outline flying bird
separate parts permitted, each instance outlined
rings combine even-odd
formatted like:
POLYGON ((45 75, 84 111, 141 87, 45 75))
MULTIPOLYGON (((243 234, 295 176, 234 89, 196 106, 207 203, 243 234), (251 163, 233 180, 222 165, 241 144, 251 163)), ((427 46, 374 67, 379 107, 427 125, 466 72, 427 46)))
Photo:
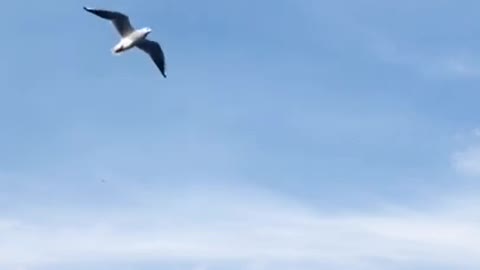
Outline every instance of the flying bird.
POLYGON ((97 9, 87 7, 83 7, 86 11, 96 15, 101 18, 111 21, 121 37, 120 41, 112 48, 112 53, 116 55, 135 47, 143 51, 148 54, 160 71, 162 75, 166 78, 165 69, 165 57, 162 49, 158 42, 147 39, 147 37, 152 31, 152 29, 148 27, 144 27, 136 30, 131 24, 128 16, 120 12, 97 9))

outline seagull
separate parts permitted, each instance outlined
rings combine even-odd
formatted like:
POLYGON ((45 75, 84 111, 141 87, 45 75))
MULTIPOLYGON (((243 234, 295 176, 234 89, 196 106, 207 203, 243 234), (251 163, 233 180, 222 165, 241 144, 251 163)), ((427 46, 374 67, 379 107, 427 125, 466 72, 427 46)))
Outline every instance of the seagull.
POLYGON ((147 37, 152 31, 152 29, 148 27, 144 27, 140 29, 135 29, 131 24, 128 16, 120 12, 86 7, 83 7, 86 11, 96 15, 101 18, 111 21, 121 37, 120 41, 112 48, 112 52, 115 56, 134 47, 135 47, 143 51, 148 54, 160 71, 162 75, 166 78, 165 69, 165 57, 162 49, 158 42, 147 39, 147 37))

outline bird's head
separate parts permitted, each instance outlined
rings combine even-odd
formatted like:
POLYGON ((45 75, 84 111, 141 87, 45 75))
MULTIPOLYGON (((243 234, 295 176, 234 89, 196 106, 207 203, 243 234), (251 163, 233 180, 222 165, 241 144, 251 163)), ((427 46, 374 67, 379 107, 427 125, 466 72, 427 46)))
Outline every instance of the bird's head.
POLYGON ((143 31, 145 34, 146 35, 150 34, 152 31, 152 29, 148 27, 144 27, 143 30, 143 31))

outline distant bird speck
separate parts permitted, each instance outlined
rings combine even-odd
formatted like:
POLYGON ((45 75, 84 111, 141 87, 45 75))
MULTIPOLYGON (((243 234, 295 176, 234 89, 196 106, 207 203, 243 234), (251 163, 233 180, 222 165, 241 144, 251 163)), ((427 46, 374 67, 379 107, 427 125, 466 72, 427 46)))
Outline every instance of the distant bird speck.
POLYGON ((164 77, 166 78, 165 69, 165 57, 162 49, 159 43, 147 39, 147 36, 152 32, 152 28, 146 27, 139 29, 134 29, 131 24, 128 16, 120 12, 84 7, 83 8, 87 11, 100 17, 111 21, 121 36, 120 40, 112 49, 112 54, 119 54, 128 50, 134 47, 138 48, 145 52, 149 55, 164 77))

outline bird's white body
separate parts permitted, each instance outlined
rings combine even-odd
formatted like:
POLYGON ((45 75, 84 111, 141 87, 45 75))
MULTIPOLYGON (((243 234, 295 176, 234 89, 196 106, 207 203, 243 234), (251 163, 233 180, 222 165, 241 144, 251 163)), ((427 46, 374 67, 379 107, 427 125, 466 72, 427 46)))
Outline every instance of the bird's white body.
POLYGON ((140 41, 146 38, 151 31, 151 29, 147 27, 146 28, 138 29, 126 36, 121 38, 119 42, 113 47, 112 52, 114 54, 119 54, 128 50, 134 47, 140 41))
POLYGON ((112 50, 112 53, 115 54, 119 54, 134 47, 134 40, 132 40, 128 38, 122 38, 114 47, 112 50))

